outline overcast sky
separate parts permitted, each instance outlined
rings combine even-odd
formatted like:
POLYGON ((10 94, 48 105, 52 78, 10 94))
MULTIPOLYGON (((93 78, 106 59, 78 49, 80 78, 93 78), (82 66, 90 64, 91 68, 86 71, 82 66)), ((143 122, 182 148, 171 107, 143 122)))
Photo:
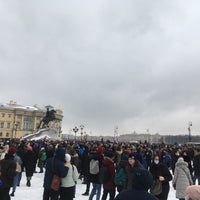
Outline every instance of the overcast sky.
POLYGON ((188 134, 188 122, 192 121, 192 134, 200 134, 200 46, 200 1, 172 0, 129 0, 123 1, 113 0, 61 0, 57 1, 45 0, 25 0, 15 1, 0 0, 0 101, 5 103, 13 100, 22 105, 32 105, 37 104, 41 106, 50 105, 63 110, 64 117, 63 122, 63 132, 67 132, 76 126, 83 124, 88 133, 103 135, 113 134, 116 125, 120 134, 135 132, 146 132, 148 128, 150 133, 171 134, 188 134))

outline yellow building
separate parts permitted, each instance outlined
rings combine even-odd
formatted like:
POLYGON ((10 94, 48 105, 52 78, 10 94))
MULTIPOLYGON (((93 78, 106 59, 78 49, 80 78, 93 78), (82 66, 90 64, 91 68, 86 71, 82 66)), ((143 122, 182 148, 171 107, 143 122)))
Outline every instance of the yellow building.
MULTIPOLYGON (((0 138, 20 138, 26 135, 35 133, 41 120, 46 114, 46 108, 40 109, 37 105, 31 106, 25 106, 19 105, 15 102, 14 101, 10 101, 10 103, 0 103, 0 138)), ((62 110, 58 109, 55 109, 56 113, 55 114, 56 120, 50 122, 49 125, 50 128, 56 128, 60 134, 61 130, 61 126, 63 115, 62 110)))

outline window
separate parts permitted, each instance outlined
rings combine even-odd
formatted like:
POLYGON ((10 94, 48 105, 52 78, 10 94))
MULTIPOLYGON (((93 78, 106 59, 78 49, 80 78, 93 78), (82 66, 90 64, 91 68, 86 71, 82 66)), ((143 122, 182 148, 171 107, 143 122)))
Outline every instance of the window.
POLYGON ((0 132, 0 136, 1 138, 3 134, 1 133, 3 132, 0 132))
POLYGON ((11 118, 12 114, 11 115, 9 112, 8 117, 11 118))
POLYGON ((6 136, 7 137, 9 137, 9 133, 7 131, 6 136))
POLYGON ((5 113, 2 113, 2 117, 5 117, 5 113))
POLYGON ((10 128, 11 123, 9 121, 7 124, 7 128, 10 128))
POLYGON ((24 130, 30 130, 31 128, 31 123, 32 117, 30 116, 24 116, 24 122, 23 126, 24 130))
POLYGON ((4 122, 1 122, 0 124, 0 128, 4 128, 4 122))

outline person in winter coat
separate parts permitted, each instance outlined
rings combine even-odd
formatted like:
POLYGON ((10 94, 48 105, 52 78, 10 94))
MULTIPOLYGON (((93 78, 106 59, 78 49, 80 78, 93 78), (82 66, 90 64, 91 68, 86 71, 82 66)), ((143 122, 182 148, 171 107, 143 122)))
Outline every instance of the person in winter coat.
POLYGON ((197 149, 193 160, 193 164, 194 176, 194 185, 197 178, 198 182, 198 185, 200 185, 200 149, 197 149))
POLYGON ((44 181, 43 185, 44 189, 43 196, 43 200, 58 200, 59 198, 59 191, 53 191, 55 190, 51 189, 51 185, 54 173, 55 174, 61 178, 67 176, 69 163, 66 163, 65 158, 65 150, 61 148, 57 148, 55 152, 55 153, 54 157, 48 159, 46 163, 45 169, 44 181))
POLYGON ((180 157, 177 162, 176 165, 175 169, 174 176, 172 183, 172 184, 176 190, 176 198, 178 198, 180 200, 184 200, 185 196, 185 193, 186 189, 188 186, 193 184, 193 180, 192 180, 188 166, 188 163, 184 161, 182 157, 180 157))
POLYGON ((38 173, 43 173, 43 169, 46 161, 47 155, 46 157, 46 152, 44 147, 41 147, 41 148, 38 155, 38 167, 40 168, 40 172, 38 173))
POLYGON ((153 180, 153 178, 150 172, 147 170, 143 168, 136 168, 132 176, 132 187, 130 190, 126 190, 121 192, 116 196, 115 200, 153 200, 157 200, 157 198, 152 195, 153 194, 148 193, 148 189, 152 186, 153 180))
POLYGON ((184 161, 188 163, 188 167, 190 171, 191 176, 193 176, 193 172, 192 163, 191 157, 189 156, 187 151, 183 151, 182 154, 182 158, 183 156, 184 161))
POLYGON ((175 149, 172 153, 171 165, 172 173, 174 174, 175 169, 175 165, 177 161, 180 156, 179 149, 175 149))
POLYGON ((0 162, 0 199, 3 200, 10 200, 10 198, 9 191, 13 184, 13 180, 15 175, 16 175, 16 164, 14 160, 14 154, 16 153, 16 149, 14 147, 10 147, 8 151, 8 153, 6 153, 4 159, 3 158, 0 162))
POLYGON ((158 195, 154 195, 160 200, 167 200, 169 191, 170 190, 169 181, 170 181, 172 180, 172 176, 167 166, 166 166, 160 162, 160 159, 158 155, 154 155, 153 162, 151 166, 150 167, 150 171, 152 175, 154 180, 158 179, 162 184, 162 192, 158 195))
POLYGON ((130 155, 129 153, 128 159, 128 163, 126 167, 125 168, 126 180, 126 184, 125 189, 131 189, 132 187, 132 174, 134 173, 135 169, 140 168, 144 168, 142 164, 136 159, 134 154, 132 152, 130 155))
MULTIPOLYGON (((89 180, 92 184, 92 188, 89 198, 89 200, 92 200, 95 194, 96 194, 96 200, 100 200, 101 192, 101 187, 102 185, 99 180, 99 172, 95 173, 94 174, 90 168, 89 171, 89 180)), ((90 164, 91 160, 93 160, 97 161, 99 169, 100 169, 101 165, 102 167, 102 162, 103 158, 102 154, 98 153, 97 154, 96 148, 95 148, 91 150, 89 157, 89 162, 90 164)))
POLYGON ((10 196, 14 196, 14 194, 16 190, 17 186, 19 183, 20 176, 22 172, 22 167, 21 169, 22 161, 21 159, 17 154, 16 152, 14 155, 14 160, 16 164, 16 174, 13 181, 12 192, 10 195, 10 196))
POLYGON ((188 186, 186 190, 186 193, 185 200, 199 200, 200 198, 200 186, 198 185, 191 185, 193 186, 188 186))
POLYGON ((24 155, 24 164, 25 170, 27 181, 26 185, 29 187, 31 186, 31 179, 35 170, 35 154, 32 149, 32 146, 28 145, 27 148, 27 150, 24 155))
POLYGON ((125 189, 126 187, 126 178, 125 169, 128 163, 126 160, 121 160, 118 165, 116 169, 115 178, 114 180, 116 185, 117 190, 119 193, 125 189))
POLYGON ((69 164, 68 166, 69 170, 68 171, 67 176, 63 177, 61 181, 60 194, 60 199, 58 200, 73 200, 74 196, 74 188, 78 179, 79 175, 76 166, 71 164, 71 155, 67 154, 65 154, 65 158, 67 163, 69 164))
POLYGON ((104 160, 102 162, 102 166, 107 166, 109 171, 110 177, 109 181, 107 183, 103 183, 103 192, 102 199, 100 200, 106 200, 109 193, 110 200, 113 200, 115 196, 115 185, 114 181, 115 173, 115 168, 114 163, 112 159, 114 158, 114 154, 110 151, 108 151, 104 153, 104 160))

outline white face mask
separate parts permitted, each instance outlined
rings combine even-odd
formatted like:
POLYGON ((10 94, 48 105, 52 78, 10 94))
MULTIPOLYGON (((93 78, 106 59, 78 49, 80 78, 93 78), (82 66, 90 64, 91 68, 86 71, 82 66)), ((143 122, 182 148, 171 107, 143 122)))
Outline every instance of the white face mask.
POLYGON ((155 165, 156 164, 159 164, 159 160, 154 160, 155 165))
POLYGON ((189 200, 189 199, 186 195, 185 200, 189 200))

